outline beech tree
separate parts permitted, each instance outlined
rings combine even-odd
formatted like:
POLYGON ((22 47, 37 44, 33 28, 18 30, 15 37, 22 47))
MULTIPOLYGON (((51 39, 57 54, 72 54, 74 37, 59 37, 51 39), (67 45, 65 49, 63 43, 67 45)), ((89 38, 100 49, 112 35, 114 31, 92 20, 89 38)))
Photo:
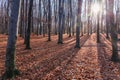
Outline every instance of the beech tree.
POLYGON ((81 20, 81 11, 82 7, 81 9, 82 4, 82 0, 78 0, 78 9, 77 20, 76 33, 76 43, 75 47, 78 48, 80 48, 80 32, 81 20))
POLYGON ((63 33, 64 21, 64 0, 59 0, 59 23, 58 36, 58 44, 62 44, 63 42, 63 33))
POLYGON ((18 12, 20 12, 19 9, 20 11, 19 6, 20 0, 10 0, 12 1, 11 6, 11 12, 10 19, 9 28, 8 32, 9 32, 7 44, 6 54, 5 67, 6 72, 5 73, 3 77, 3 80, 5 80, 9 78, 14 78, 14 75, 15 77, 18 73, 18 71, 15 65, 15 53, 16 45, 17 35, 18 31, 17 33, 18 25, 17 27, 18 16, 18 12))
POLYGON ((33 0, 30 0, 29 10, 28 15, 28 25, 27 30, 26 43, 26 49, 31 49, 30 44, 30 39, 31 29, 30 31, 31 27, 31 22, 32 10, 33 4, 33 0))
POLYGON ((110 34, 111 32, 110 36, 111 34, 112 46, 112 55, 111 60, 115 62, 118 62, 119 61, 118 52, 117 40, 118 42, 117 28, 116 21, 115 20, 113 11, 115 10, 113 10, 114 6, 114 0, 108 0, 109 2, 109 19, 110 23, 109 21, 111 27, 110 34))
POLYGON ((48 0, 48 9, 49 7, 48 14, 48 41, 51 41, 51 0, 48 0))
POLYGON ((108 10, 108 0, 106 0, 106 38, 109 39, 109 23, 108 10))
MULTIPOLYGON (((97 17, 97 43, 100 43, 100 10, 98 10, 97 17)), ((96 2, 99 3, 99 7, 101 3, 100 1, 99 1, 96 2)))

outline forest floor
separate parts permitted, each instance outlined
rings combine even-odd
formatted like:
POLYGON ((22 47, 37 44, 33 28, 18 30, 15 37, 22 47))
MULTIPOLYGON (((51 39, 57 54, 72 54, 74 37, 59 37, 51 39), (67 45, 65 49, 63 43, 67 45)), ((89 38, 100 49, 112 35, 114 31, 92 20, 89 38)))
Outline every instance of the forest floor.
MULTIPOLYGON (((110 61, 110 60, 112 53, 111 49, 111 45, 110 41, 105 38, 105 35, 101 34, 100 43, 97 44, 96 41, 96 34, 93 34, 89 36, 85 35, 81 37, 80 36, 81 47, 82 45, 81 49, 76 49, 74 48, 75 44, 75 36, 73 37, 68 37, 68 35, 64 35, 64 44, 57 44, 57 37, 59 36, 52 36, 52 41, 48 42, 47 41, 47 37, 37 36, 31 36, 31 50, 23 50, 25 49, 25 45, 23 45, 23 39, 19 37, 17 41, 16 56, 16 65, 19 70, 20 70, 21 74, 14 79, 17 80, 120 80, 120 63, 114 63, 110 61)), ((7 36, 3 35, 0 35, 0 78, 4 72, 5 68, 5 56, 6 48, 7 36)))

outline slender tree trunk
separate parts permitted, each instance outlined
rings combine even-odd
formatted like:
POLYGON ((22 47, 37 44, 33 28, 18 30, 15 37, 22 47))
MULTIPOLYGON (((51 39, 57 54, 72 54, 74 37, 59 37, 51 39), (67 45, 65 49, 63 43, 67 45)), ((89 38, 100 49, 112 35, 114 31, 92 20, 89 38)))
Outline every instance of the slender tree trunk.
POLYGON ((109 25, 108 12, 108 3, 107 5, 108 0, 106 0, 106 38, 109 39, 109 25))
POLYGON ((39 24, 40 28, 39 29, 39 33, 41 36, 42 32, 42 28, 41 15, 41 0, 39 0, 39 20, 40 18, 39 22, 40 20, 39 24))
POLYGON ((27 22, 28 18, 27 20, 28 16, 27 14, 28 12, 28 8, 27 10, 28 4, 28 0, 26 0, 26 4, 25 13, 25 26, 23 27, 24 29, 24 44, 26 44, 27 37, 27 33, 28 21, 27 22))
POLYGON ((58 36, 58 44, 62 44, 63 42, 63 32, 64 20, 64 0, 59 0, 59 23, 58 36))
POLYGON ((82 4, 82 0, 78 0, 78 10, 77 21, 76 34, 76 43, 75 48, 80 48, 80 31, 81 19, 81 10, 82 4))
POLYGON ((99 24, 99 17, 100 17, 98 12, 97 17, 97 43, 100 43, 100 37, 99 24))
POLYGON ((20 33, 20 37, 22 37, 22 32, 23 34, 22 28, 24 25, 24 0, 22 0, 22 5, 23 5, 21 9, 20 16, 20 21, 19 28, 20 30, 19 29, 20 33))
POLYGON ((32 11, 33 4, 33 0, 30 0, 30 3, 28 15, 28 26, 27 30, 26 43, 26 49, 31 49, 30 46, 30 33, 31 35, 30 31, 31 27, 31 23, 32 11))
POLYGON ((88 25, 87 32, 88 36, 90 32, 89 29, 90 31, 90 19, 89 21, 90 17, 89 15, 88 20, 88 25))
POLYGON ((48 41, 51 41, 51 0, 48 0, 49 13, 48 14, 48 41))

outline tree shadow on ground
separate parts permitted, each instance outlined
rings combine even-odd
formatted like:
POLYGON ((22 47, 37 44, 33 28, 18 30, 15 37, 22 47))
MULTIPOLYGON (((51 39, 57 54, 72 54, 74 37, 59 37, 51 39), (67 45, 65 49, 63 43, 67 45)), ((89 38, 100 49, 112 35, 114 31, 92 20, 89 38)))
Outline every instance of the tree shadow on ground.
MULTIPOLYGON (((24 70, 26 71, 22 71, 21 77, 24 77, 22 76, 26 75, 26 78, 30 79, 34 79, 37 80, 41 79, 49 73, 55 69, 59 66, 61 66, 63 63, 63 65, 69 63, 70 61, 76 54, 79 50, 74 49, 73 45, 72 47, 67 48, 63 50, 63 51, 58 53, 56 52, 58 54, 55 54, 51 56, 44 60, 40 61, 35 61, 37 62, 34 61, 35 64, 34 64, 30 67, 26 69, 24 70), (28 77, 32 75, 33 75, 33 77, 28 77)), ((41 55, 40 57, 42 57, 41 55)))
POLYGON ((119 79, 117 72, 116 74, 116 69, 119 69, 120 67, 114 67, 117 65, 111 61, 110 62, 111 54, 111 50, 108 45, 107 41, 102 37, 104 36, 101 36, 101 40, 100 41, 102 42, 97 44, 97 49, 98 53, 97 51, 98 55, 98 61, 100 68, 101 78, 102 76, 103 80, 119 80, 120 78, 119 79))
POLYGON ((86 35, 82 36, 82 38, 80 40, 80 46, 83 47, 83 46, 88 39, 89 39, 91 35, 86 35))
MULTIPOLYGON (((32 59, 27 61, 25 61, 30 63, 26 63, 22 62, 25 64, 21 65, 19 65, 19 69, 20 67, 21 66, 25 66, 29 64, 29 66, 24 69, 21 69, 21 74, 18 78, 17 76, 17 79, 25 78, 26 79, 32 79, 37 80, 42 79, 52 72, 56 71, 56 68, 57 70, 57 72, 54 72, 56 73, 52 75, 55 77, 57 78, 55 79, 59 78, 59 75, 62 74, 62 69, 65 69, 67 66, 75 56, 78 52, 79 50, 80 49, 75 49, 73 45, 75 45, 75 40, 74 43, 70 44, 66 44, 54 46, 56 47, 60 46, 62 47, 58 49, 60 50, 56 50, 56 52, 51 52, 48 54, 42 53, 42 54, 49 55, 49 54, 53 53, 55 53, 49 57, 42 60, 41 61, 42 56, 45 57, 42 55, 38 56, 37 54, 36 58, 33 59, 35 61, 31 61, 32 59), (60 68, 58 71, 57 67, 58 69, 60 66, 60 68)), ((82 46, 89 37, 87 36, 81 39, 81 43, 82 42, 81 44, 82 46)))
MULTIPOLYGON (((53 46, 46 47, 46 51, 49 47, 49 51, 52 48, 58 47, 60 49, 55 51, 57 52, 52 51, 49 53, 50 52, 45 53, 47 52, 40 52, 39 49, 34 49, 38 47, 37 46, 33 48, 34 51, 32 52, 37 53, 33 56, 34 55, 30 55, 32 56, 24 54, 27 52, 27 54, 31 54, 31 51, 27 51, 23 52, 25 51, 21 52, 22 47, 20 50, 17 51, 20 52, 16 54, 17 56, 17 62, 16 60, 17 66, 20 71, 21 71, 21 75, 16 78, 16 80, 19 79, 29 79, 38 80, 43 78, 48 74, 53 71, 57 69, 55 68, 61 67, 62 65, 62 69, 65 69, 67 66, 78 52, 80 50, 78 49, 74 49, 74 46, 72 45, 75 45, 75 39, 74 39, 67 44, 60 45, 56 44, 52 45, 53 46), (45 55, 50 55, 52 56, 49 56, 47 59, 45 55), (41 60, 42 56, 45 59, 41 60), (22 57, 21 55, 25 56, 23 57, 25 58, 21 58, 22 57), (22 59, 18 60, 20 58, 22 59)), ((81 47, 84 44, 89 37, 90 36, 86 36, 86 35, 82 37, 81 38, 81 47)), ((60 69, 56 74, 53 74, 58 77, 60 73, 61 74, 62 73, 60 69)), ((45 45, 50 44, 46 42, 45 42, 44 41, 45 45)), ((71 38, 67 38, 65 40, 69 39, 68 40, 73 39, 71 38)), ((20 46, 22 44, 21 42, 20 46)), ((1 80, 1 76, 0 78, 1 80)), ((50 43, 51 45, 51 42, 50 43)))

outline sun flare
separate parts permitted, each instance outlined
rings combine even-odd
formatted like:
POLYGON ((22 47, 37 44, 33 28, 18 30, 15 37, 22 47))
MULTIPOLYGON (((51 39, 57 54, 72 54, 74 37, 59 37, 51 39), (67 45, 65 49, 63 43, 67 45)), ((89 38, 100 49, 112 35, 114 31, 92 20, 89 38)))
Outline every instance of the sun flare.
POLYGON ((96 3, 92 5, 91 9, 92 13, 97 14, 100 12, 100 8, 101 9, 99 4, 96 3))

